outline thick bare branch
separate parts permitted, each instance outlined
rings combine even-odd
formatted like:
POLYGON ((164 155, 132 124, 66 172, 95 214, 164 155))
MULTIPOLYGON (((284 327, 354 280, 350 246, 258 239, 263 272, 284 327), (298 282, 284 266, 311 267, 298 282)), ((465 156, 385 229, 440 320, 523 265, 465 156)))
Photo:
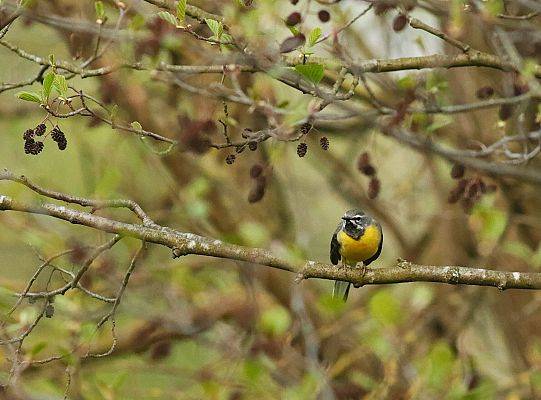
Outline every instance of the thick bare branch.
POLYGON ((497 287, 501 289, 541 289, 541 273, 531 273, 500 271, 481 268, 456 266, 439 266, 421 265, 402 260, 392 267, 371 269, 364 273, 358 269, 344 268, 313 261, 291 261, 275 256, 268 250, 235 245, 218 240, 189 233, 180 232, 166 227, 135 225, 48 203, 38 205, 17 201, 8 196, 0 195, 0 211, 14 211, 47 216, 122 236, 131 237, 151 243, 163 245, 172 249, 175 257, 194 254, 248 262, 296 273, 300 279, 315 278, 348 281, 357 286, 372 284, 384 284, 420 281, 455 284, 462 284, 497 287))

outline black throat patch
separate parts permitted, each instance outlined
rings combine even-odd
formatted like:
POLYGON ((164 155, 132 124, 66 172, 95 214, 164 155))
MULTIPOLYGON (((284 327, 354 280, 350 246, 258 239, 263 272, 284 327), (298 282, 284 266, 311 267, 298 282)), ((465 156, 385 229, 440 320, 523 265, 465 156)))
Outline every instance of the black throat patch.
POLYGON ((365 231, 365 227, 361 225, 350 220, 346 220, 343 227, 343 231, 349 236, 354 239, 357 240, 363 235, 365 231))

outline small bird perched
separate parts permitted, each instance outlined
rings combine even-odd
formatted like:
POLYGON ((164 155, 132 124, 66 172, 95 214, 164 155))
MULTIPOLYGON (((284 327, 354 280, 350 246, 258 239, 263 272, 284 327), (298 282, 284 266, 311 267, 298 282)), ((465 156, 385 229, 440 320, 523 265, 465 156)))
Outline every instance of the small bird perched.
MULTIPOLYGON (((354 267, 360 262, 363 269, 379 257, 382 249, 383 241, 383 234, 381 226, 376 220, 359 209, 352 209, 345 213, 332 237, 330 245, 330 260, 335 266, 341 259, 342 265, 354 267)), ((351 283, 342 281, 335 281, 333 293, 333 298, 341 297, 345 302, 347 299, 351 283)))

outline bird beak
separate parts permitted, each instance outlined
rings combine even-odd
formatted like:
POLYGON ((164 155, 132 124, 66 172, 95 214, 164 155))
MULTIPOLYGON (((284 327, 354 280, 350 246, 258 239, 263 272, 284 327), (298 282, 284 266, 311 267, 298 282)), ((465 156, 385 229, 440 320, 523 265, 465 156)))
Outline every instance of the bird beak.
POLYGON ((341 217, 342 220, 348 221, 351 219, 348 217, 341 217))

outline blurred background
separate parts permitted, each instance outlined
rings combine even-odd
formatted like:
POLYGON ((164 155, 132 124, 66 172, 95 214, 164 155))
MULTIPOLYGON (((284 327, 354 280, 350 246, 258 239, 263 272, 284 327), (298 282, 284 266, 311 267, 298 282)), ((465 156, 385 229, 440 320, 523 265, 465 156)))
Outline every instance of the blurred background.
MULTIPOLYGON (((305 399, 541 399, 540 292, 421 283, 369 286, 353 290, 346 305, 332 300, 332 282, 311 280, 295 284, 293 274, 251 264, 198 256, 172 259, 169 249, 150 245, 138 262, 116 315, 116 350, 103 358, 82 358, 87 351, 106 352, 111 344, 110 322, 96 332, 96 324, 111 307, 76 290, 55 298, 53 318, 43 319, 23 343, 22 358, 31 361, 62 354, 58 361, 24 367, 17 378, 17 398, 40 399, 305 399)), ((168 145, 112 128, 93 117, 56 118, 69 143, 63 152, 49 142, 38 156, 24 154, 23 132, 38 125, 48 114, 36 104, 15 98, 15 89, 0 92, 0 166, 25 175, 41 187, 91 198, 128 198, 137 201, 158 224, 242 245, 266 248, 288 259, 328 262, 330 238, 343 211, 359 206, 381 222, 385 236, 383 254, 371 267, 391 266, 398 257, 422 264, 484 266, 494 269, 535 272, 541 267, 541 214, 539 186, 503 178, 492 179, 467 168, 467 179, 479 179, 498 188, 470 202, 450 204, 447 198, 457 183, 450 175, 452 164, 427 152, 420 152, 379 132, 377 115, 365 87, 359 86, 351 102, 366 110, 366 117, 340 121, 320 121, 300 140, 308 146, 305 157, 298 157, 297 143, 270 138, 254 150, 208 149, 202 142, 223 142, 221 118, 237 138, 245 127, 255 131, 273 123, 263 111, 229 101, 226 117, 222 99, 183 89, 153 73, 126 68, 98 77, 69 79, 70 85, 99 99, 108 107, 118 105, 119 118, 180 142, 179 146, 163 155, 168 145), (379 180, 379 190, 370 192, 371 178, 358 169, 358 159, 366 152, 379 180), (261 167, 264 180, 249 176, 255 164, 261 167), (323 136, 329 140, 328 151, 319 146, 323 136), (230 154, 236 155, 233 163, 225 163, 230 154)), ((111 235, 39 216, 8 212, 0 213, 0 307, 7 313, 39 265, 41 260, 65 249, 80 249, 56 264, 73 271, 88 254, 85 247, 103 244, 111 235)), ((117 30, 118 2, 104 1, 108 32, 115 40, 92 68, 128 61, 190 65, 211 64, 233 52, 196 39, 156 16, 160 8, 142 1, 127 1, 128 8, 117 30)), ((232 34, 243 35, 253 48, 276 49, 291 32, 283 21, 296 10, 303 15, 301 30, 307 32, 319 25, 324 35, 341 27, 367 6, 367 2, 265 1, 196 1, 187 3, 226 17, 232 34), (328 9, 331 19, 325 23, 317 13, 328 9)), ((93 53, 98 33, 94 1, 51 0, 37 3, 13 23, 4 39, 29 53, 77 64, 93 53), (72 22, 66 27, 56 22, 62 19, 72 22)), ((530 10, 517 2, 434 1, 413 2, 412 16, 450 32, 480 50, 498 54, 492 33, 507 31, 520 56, 539 62, 541 43, 539 17, 526 20, 497 20, 484 3, 501 3, 502 13, 523 14, 530 10)), ((366 75, 369 86, 382 103, 395 108, 411 91, 446 105, 476 102, 479 88, 491 87, 498 97, 512 96, 521 83, 519 75, 488 69, 460 68, 366 75)), ((459 149, 478 149, 478 143, 491 144, 504 135, 535 128, 537 104, 532 100, 511 109, 509 119, 496 107, 459 114, 416 114, 402 122, 417 134, 459 149)), ((458 51, 428 33, 410 28, 392 30, 397 11, 373 9, 341 33, 340 42, 355 59, 388 58, 444 53, 454 54, 458 51)), ((249 96, 286 109, 298 119, 306 116, 312 98, 278 81, 270 73, 240 73, 238 83, 249 96)), ((91 290, 111 297, 115 293, 140 243, 128 238, 98 257, 81 282, 91 290)), ((0 82, 18 82, 34 78, 40 67, 2 46, 0 50, 0 82)), ((38 314, 41 305, 24 301, 13 315, 2 319, 8 334, 20 333, 38 314)), ((20 199, 46 201, 21 185, 2 181, 0 193, 20 199)), ((209 88, 223 81, 221 73, 180 76, 196 88, 209 88)), ((60 275, 47 272, 35 284, 41 289, 62 285, 60 275)), ((6 383, 12 374, 9 349, 3 347, 1 378, 6 383)), ((100 214, 136 222, 125 210, 102 210, 100 214)), ((314 48, 317 56, 330 56, 333 50, 330 40, 314 48)), ((205 37, 211 36, 207 26, 191 19, 194 31, 205 37)), ((322 83, 332 83, 337 75, 328 69, 322 83)), ((532 159, 526 168, 539 167, 539 160, 532 159)))

